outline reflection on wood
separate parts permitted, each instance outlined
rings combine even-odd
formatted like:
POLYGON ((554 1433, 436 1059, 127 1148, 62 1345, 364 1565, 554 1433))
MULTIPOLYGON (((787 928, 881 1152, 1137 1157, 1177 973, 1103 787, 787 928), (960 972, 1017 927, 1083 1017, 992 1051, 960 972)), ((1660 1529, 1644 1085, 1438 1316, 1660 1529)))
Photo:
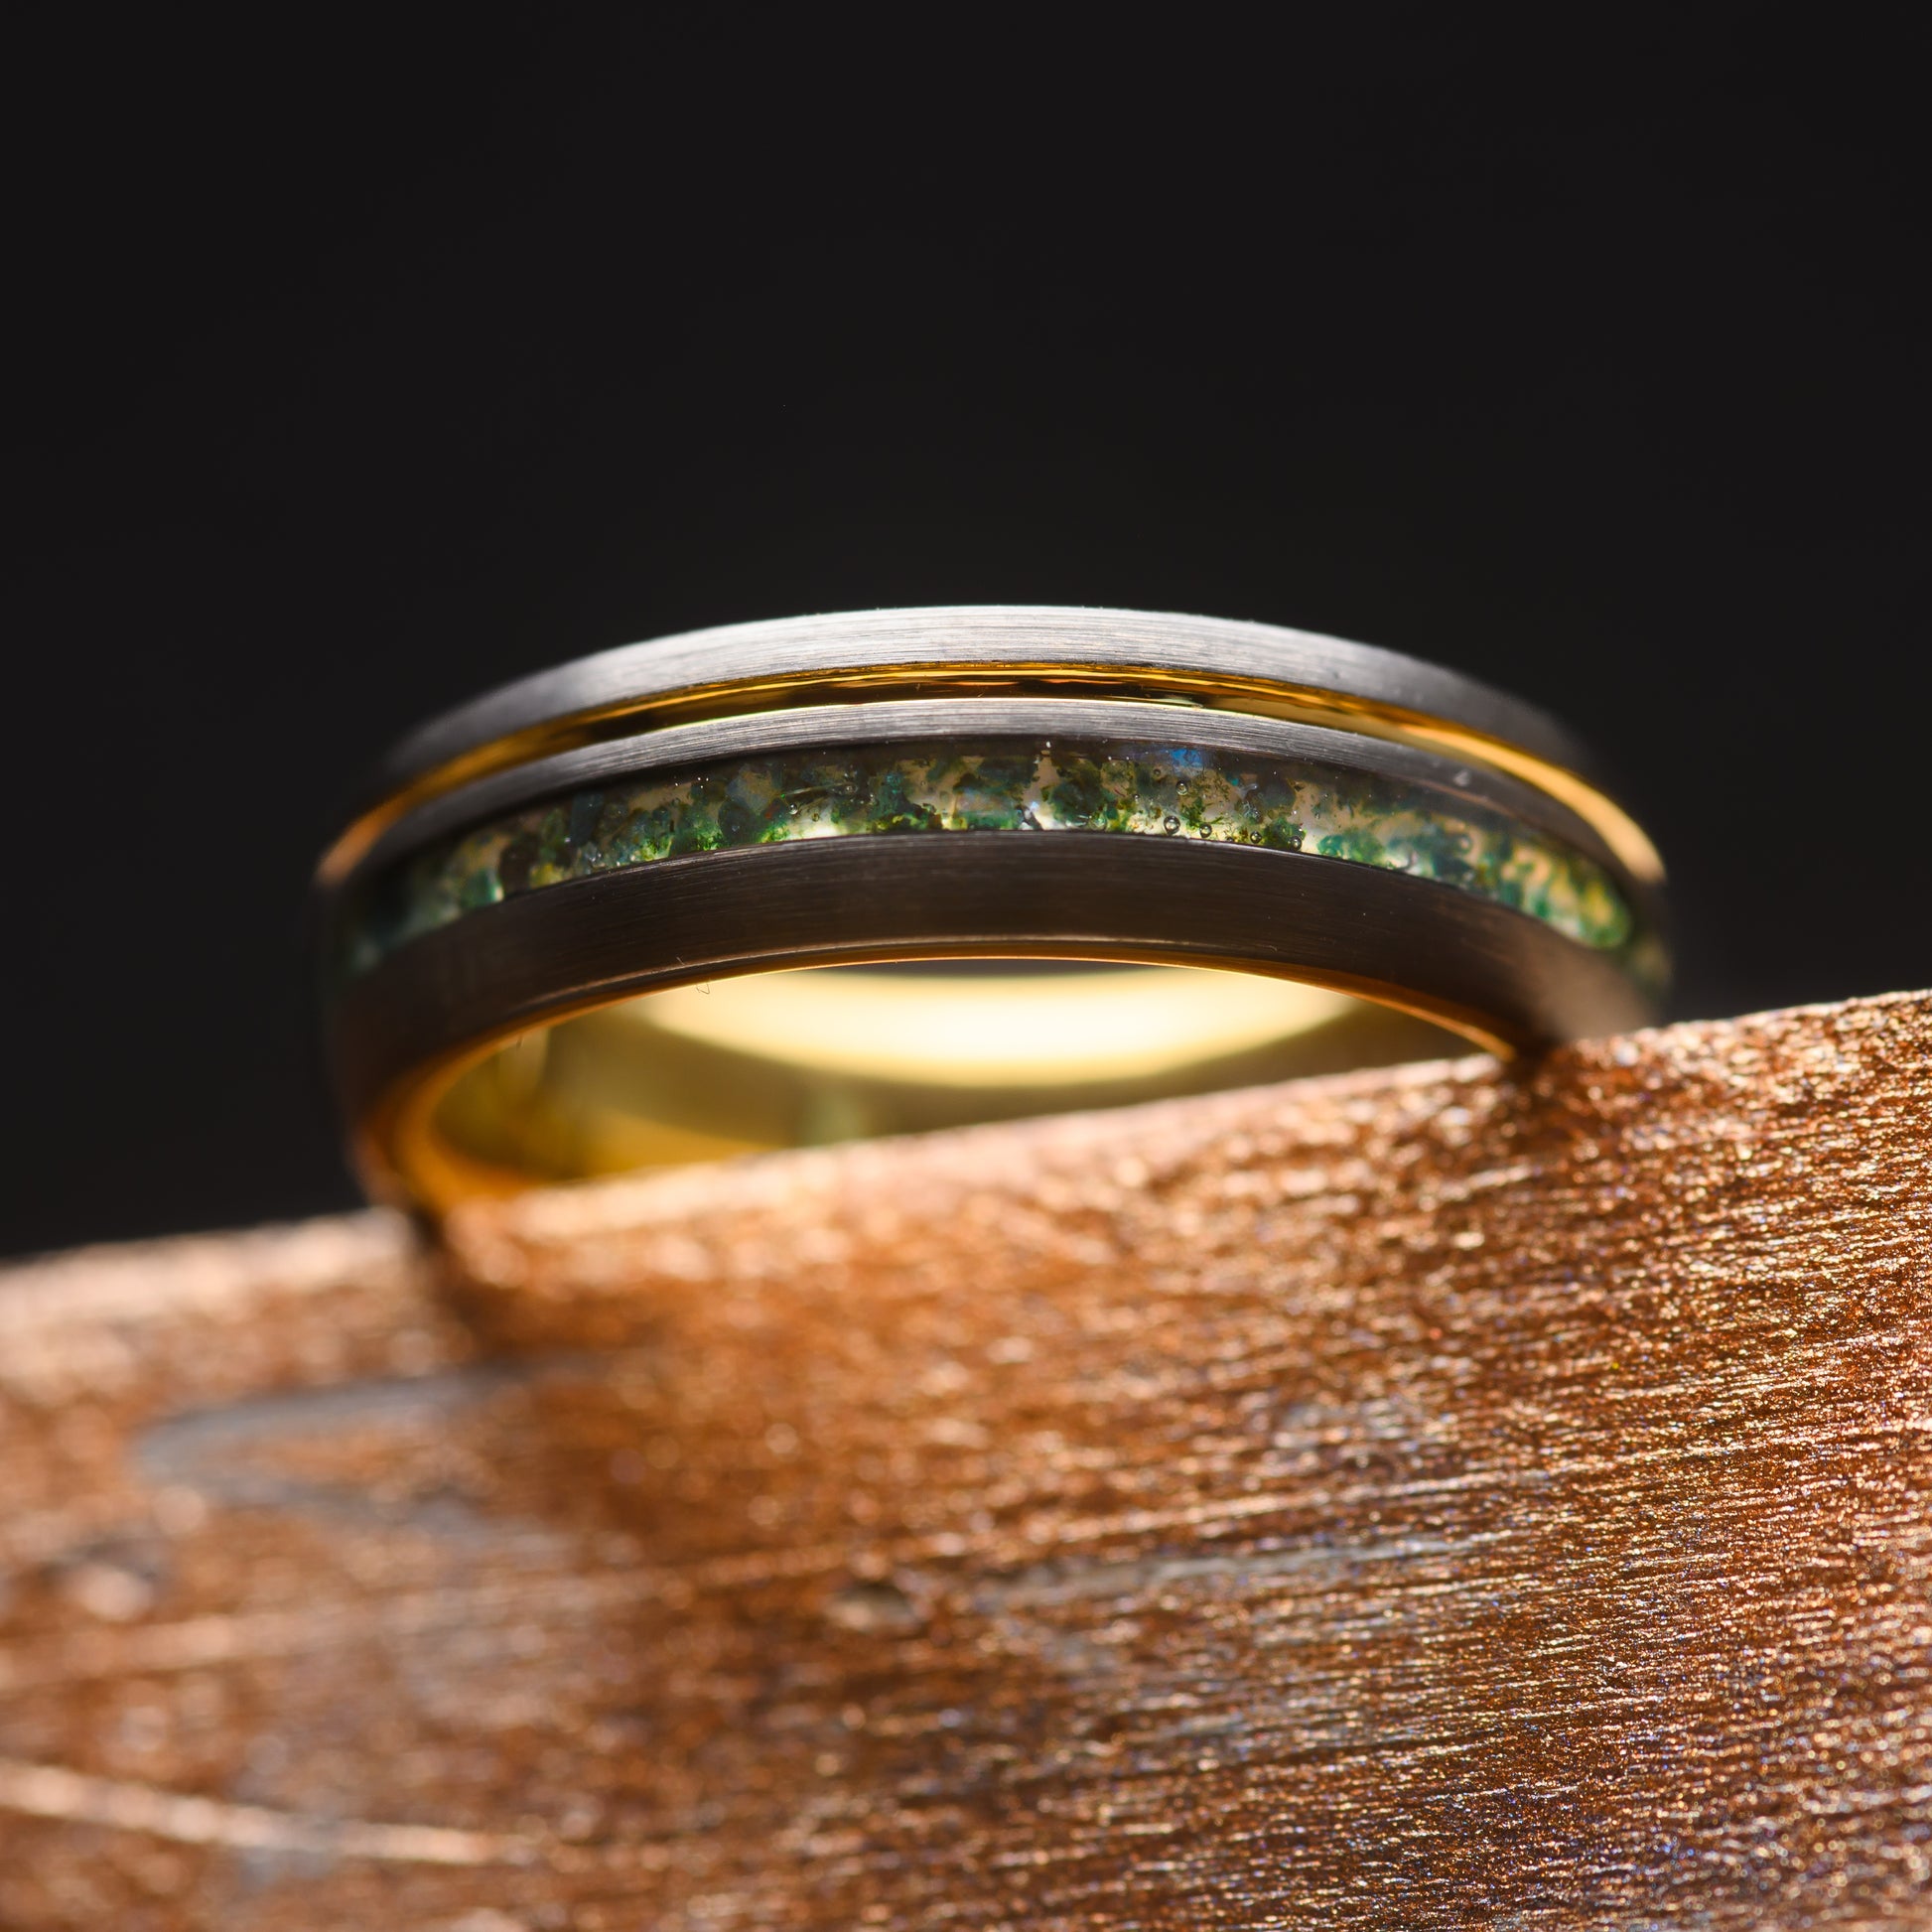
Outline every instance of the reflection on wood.
POLYGON ((1482 1059, 748 1164, 468 1209, 435 1261, 385 1217, 56 1258, 0 1277, 0 1925, 11 1927, 734 1928, 1919 1923, 1932 1870, 1932 1303, 1925 1146, 1932 999, 1898 999, 1597 1043, 1509 1078, 1482 1059))

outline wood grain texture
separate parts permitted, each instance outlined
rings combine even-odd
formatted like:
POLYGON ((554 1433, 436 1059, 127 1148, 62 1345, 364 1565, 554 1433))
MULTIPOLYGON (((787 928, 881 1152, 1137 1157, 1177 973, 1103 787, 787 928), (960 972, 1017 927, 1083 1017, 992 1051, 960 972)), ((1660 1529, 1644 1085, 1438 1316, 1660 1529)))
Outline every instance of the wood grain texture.
POLYGON ((68 1257, 17 1270, 0 1287, 0 1926, 512 1928, 1897 1925, 1932 1923, 1932 1213, 1926 1195, 1932 998, 1900 998, 1582 1046, 1511 1077, 1484 1059, 750 1164, 466 1210, 436 1260, 383 1217, 68 1257))

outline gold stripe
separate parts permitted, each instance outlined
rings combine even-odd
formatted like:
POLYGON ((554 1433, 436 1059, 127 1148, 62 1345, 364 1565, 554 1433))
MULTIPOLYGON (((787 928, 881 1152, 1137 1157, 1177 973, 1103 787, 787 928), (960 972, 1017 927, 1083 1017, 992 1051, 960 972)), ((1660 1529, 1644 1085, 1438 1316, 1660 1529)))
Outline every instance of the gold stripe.
POLYGON ((325 888, 341 884, 386 828, 418 806, 482 777, 616 736, 639 724, 660 727, 730 717, 747 717, 815 705, 905 696, 920 685, 924 696, 1098 696, 1223 710, 1344 730, 1487 765, 1543 790, 1591 826, 1634 879, 1646 886, 1661 884, 1664 866, 1648 837, 1622 808, 1576 773, 1471 728, 1378 701, 1291 684, 1133 664, 1093 666, 1025 661, 994 665, 934 660, 759 681, 736 680, 611 704, 540 722, 460 756, 416 777, 351 824, 325 854, 318 877, 325 888))

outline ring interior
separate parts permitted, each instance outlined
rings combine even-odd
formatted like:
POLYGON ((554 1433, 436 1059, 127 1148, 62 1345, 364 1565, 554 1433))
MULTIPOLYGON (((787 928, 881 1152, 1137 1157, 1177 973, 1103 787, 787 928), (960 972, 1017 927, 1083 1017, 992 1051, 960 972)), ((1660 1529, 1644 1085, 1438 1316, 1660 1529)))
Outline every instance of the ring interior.
POLYGON ((392 1149, 414 1189, 434 1203, 550 1180, 629 1172, 735 1155, 1135 1103, 1467 1050, 1464 1038, 1410 1014, 1291 979, 1189 966, 1113 965, 1080 960, 958 960, 834 967, 731 976, 634 997, 518 1036, 466 1067, 436 1095, 426 1095, 392 1149))

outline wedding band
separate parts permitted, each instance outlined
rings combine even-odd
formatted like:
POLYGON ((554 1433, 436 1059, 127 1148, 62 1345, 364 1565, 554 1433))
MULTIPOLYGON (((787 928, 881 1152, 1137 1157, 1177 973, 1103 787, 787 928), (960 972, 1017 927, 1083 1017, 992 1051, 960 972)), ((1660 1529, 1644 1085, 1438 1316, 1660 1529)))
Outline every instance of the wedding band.
POLYGON ((1181 1093, 1429 1051, 1443 1028, 1505 1054, 1648 1022, 1665 986, 1660 862, 1579 745, 1542 713, 1463 677, 1370 646, 1259 624, 1126 612, 998 607, 877 612, 737 625, 611 650, 506 686, 420 729, 393 751, 321 865, 327 1038, 356 1165, 373 1191, 438 1211, 474 1193, 745 1151, 1181 1093))

